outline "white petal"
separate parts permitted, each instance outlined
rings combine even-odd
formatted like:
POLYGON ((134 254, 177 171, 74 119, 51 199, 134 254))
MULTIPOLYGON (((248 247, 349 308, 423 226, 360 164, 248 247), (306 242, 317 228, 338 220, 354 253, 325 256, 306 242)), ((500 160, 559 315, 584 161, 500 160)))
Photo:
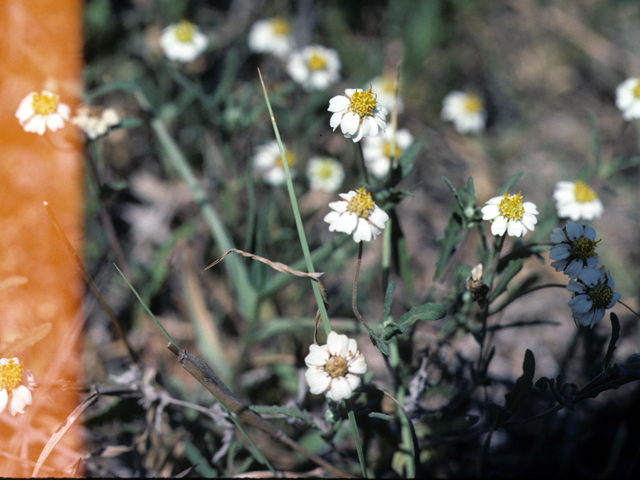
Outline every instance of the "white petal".
POLYGON ((364 219, 358 218, 357 226, 353 234, 353 240, 357 243, 364 241, 368 242, 372 239, 373 235, 372 229, 370 228, 370 224, 364 219))
POLYGON ((368 368, 363 354, 359 354, 348 362, 348 372, 358 375, 362 375, 367 372, 368 368))
POLYGON ((345 377, 337 377, 332 379, 331 385, 329 390, 326 394, 327 398, 328 398, 337 402, 344 399, 350 398, 352 394, 352 390, 348 382, 345 377))
POLYGON ((491 227, 491 231, 493 235, 500 236, 504 235, 505 232, 507 228, 507 220, 506 218, 502 216, 498 216, 493 222, 491 227))
POLYGON ((331 376, 326 372, 316 367, 310 367, 305 373, 305 377, 308 385, 312 394, 320 394, 326 391, 329 387, 332 382, 331 376))
POLYGON ((2 413, 6 407, 8 402, 8 394, 6 389, 2 388, 1 390, 0 388, 0 413, 2 413))
POLYGON ((330 356, 326 348, 326 344, 323 349, 323 347, 313 344, 309 347, 309 354, 305 358, 305 363, 308 367, 317 366, 324 366, 329 358, 330 356))

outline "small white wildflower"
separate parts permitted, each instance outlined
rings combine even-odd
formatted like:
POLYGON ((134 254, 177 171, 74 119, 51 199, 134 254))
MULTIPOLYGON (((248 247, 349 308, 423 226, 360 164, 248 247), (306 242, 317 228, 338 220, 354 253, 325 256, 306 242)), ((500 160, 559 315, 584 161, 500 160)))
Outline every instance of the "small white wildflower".
POLYGON ((630 78, 621 83, 616 89, 616 97, 615 101, 617 108, 622 110, 624 120, 631 120, 640 118, 640 78, 634 77, 636 78, 630 78))
POLYGON ((534 216, 538 214, 536 205, 531 202, 522 202, 522 197, 520 193, 513 195, 506 193, 503 196, 495 197, 488 200, 482 210, 484 220, 492 221, 491 231, 493 235, 502 236, 507 232, 509 236, 522 237, 529 230, 533 231, 538 219, 534 216))
POLYGON ((387 213, 375 204, 372 199, 371 194, 367 192, 365 188, 361 188, 356 191, 351 191, 347 194, 341 193, 340 196, 343 200, 330 203, 329 206, 333 211, 329 213, 324 217, 324 221, 330 224, 329 231, 343 232, 349 234, 353 234, 353 240, 357 243, 364 241, 369 241, 375 239, 377 235, 381 234, 389 217, 387 213))
POLYGON ((328 110, 333 113, 330 122, 330 126, 335 130, 340 125, 342 132, 346 138, 352 138, 353 142, 357 142, 366 136, 374 137, 378 135, 380 130, 384 131, 386 126, 386 122, 385 118, 387 113, 386 109, 377 103, 376 97, 371 88, 366 91, 359 89, 345 89, 345 95, 339 95, 330 99, 330 104, 328 110))
POLYGON ((70 107, 59 102, 59 95, 44 90, 39 93, 35 92, 29 93, 21 102, 16 112, 16 116, 20 124, 26 132, 32 132, 43 135, 47 129, 54 131, 64 127, 64 121, 69 120, 70 112, 70 107))
POLYGON ((306 47, 301 50, 293 52, 289 58, 287 66, 287 71, 294 81, 302 85, 303 88, 308 91, 315 90, 325 90, 339 79, 341 66, 337 51, 318 45, 312 45, 306 47))
POLYGON ((288 21, 279 17, 275 17, 270 19, 263 19, 256 22, 252 26, 248 35, 248 44, 250 49, 256 53, 269 53, 281 58, 285 57, 294 49, 294 41, 291 32, 291 27, 288 21))
POLYGON ((580 272, 575 280, 570 280, 567 289, 575 294, 568 304, 572 311, 573 318, 581 325, 587 327, 592 327, 604 317, 605 309, 610 309, 621 298, 620 294, 615 292, 615 283, 610 274, 605 273, 603 269, 585 268, 580 272))
POLYGON ((342 165, 338 160, 328 157, 313 157, 308 161, 307 172, 307 176, 312 190, 320 190, 328 192, 335 192, 341 185, 345 177, 344 169, 342 165))
POLYGON ((311 394, 325 394, 327 398, 336 402, 350 398, 361 382, 361 376, 367 372, 367 365, 364 355, 358 351, 357 344, 354 339, 350 339, 345 335, 341 335, 331 331, 328 336, 326 345, 319 346, 314 344, 310 346, 310 352, 304 360, 308 368, 305 375, 311 394))
POLYGON ((557 244, 551 248, 549 256, 551 260, 556 260, 550 264, 558 271, 563 271, 571 278, 575 279, 584 268, 594 268, 597 266, 599 259, 595 252, 598 241, 594 240, 596 235, 594 228, 569 221, 563 228, 552 228, 551 241, 557 244))
POLYGON ((462 134, 471 133, 477 133, 484 130, 486 121, 486 112, 482 100, 474 94, 457 91, 452 91, 447 95, 443 101, 443 108, 441 114, 442 119, 448 121, 452 121, 457 131, 462 134))
MULTIPOLYGON (((370 137, 366 137, 363 141, 363 151, 366 167, 376 178, 382 178, 387 174, 391 167, 391 142, 393 137, 393 133, 392 129, 387 129, 382 136, 370 137)), ((395 134, 395 151, 393 155, 395 161, 410 147, 413 142, 413 137, 407 129, 400 129, 395 134)))
POLYGON ((190 62, 199 56, 206 48, 208 44, 207 37, 199 31, 198 27, 190 22, 183 20, 177 24, 171 24, 164 29, 160 39, 160 43, 164 53, 170 60, 174 60, 182 62, 190 62))
POLYGON ((90 139, 95 139, 107 133, 109 128, 120 123, 120 118, 116 111, 111 108, 93 107, 86 105, 81 105, 77 110, 76 116, 71 119, 71 123, 81 128, 90 139))
MULTIPOLYGON (((379 104, 390 112, 393 110, 396 101, 395 82, 395 77, 390 75, 383 75, 373 79, 366 85, 371 85, 372 90, 377 93, 377 100, 379 104)), ((404 109, 404 104, 403 99, 399 96, 397 100, 397 113, 400 114, 404 109)))
POLYGON ((32 404, 32 390, 37 386, 33 374, 28 370, 24 368, 18 358, 15 357, 10 359, 4 358, 0 358, 0 414, 8 407, 10 415, 14 416, 18 413, 23 414, 26 406, 32 404))
POLYGON ((586 184, 579 180, 574 182, 566 181, 561 181, 556 184, 553 196, 556 202, 556 206, 559 218, 569 218, 574 221, 582 219, 587 220, 592 220, 600 216, 603 211, 603 204, 598 198, 596 192, 586 184))
MULTIPOLYGON (((277 141, 271 141, 257 148, 255 156, 253 158, 253 167, 255 172, 262 177, 263 181, 268 184, 274 186, 278 186, 286 183, 286 177, 277 141)), ((291 168, 295 163, 295 155, 284 146, 286 159, 289 167, 291 176, 295 177, 295 171, 291 168)))

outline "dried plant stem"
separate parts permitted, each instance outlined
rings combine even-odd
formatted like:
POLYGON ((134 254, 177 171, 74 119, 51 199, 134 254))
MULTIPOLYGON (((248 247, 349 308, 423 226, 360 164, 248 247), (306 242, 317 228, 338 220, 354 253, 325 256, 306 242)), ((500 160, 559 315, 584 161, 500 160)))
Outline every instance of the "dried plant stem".
POLYGON ((105 312, 110 319, 114 327, 123 341, 132 360, 135 364, 139 362, 139 358, 133 349, 128 340, 125 333, 115 315, 99 291, 85 267, 81 259, 69 241, 49 204, 45 201, 43 204, 55 228, 68 251, 76 262, 79 269, 82 272, 85 282, 98 301, 105 312))
POLYGON ((627 305, 621 301, 619 299, 618 302, 619 303, 625 307, 630 311, 637 317, 640 318, 640 315, 632 309, 627 305))
POLYGON ((363 249, 363 243, 362 240, 359 244, 358 256, 356 266, 353 288, 352 305, 353 310, 356 317, 363 325, 369 332, 371 330, 359 312, 357 308, 357 286, 362 257, 363 249))
POLYGON ((219 400, 224 406, 237 415, 239 419, 261 430, 290 447, 324 468, 332 474, 342 478, 351 478, 351 476, 340 470, 328 462, 306 450, 290 438, 279 429, 252 410, 230 391, 222 381, 215 374, 209 366, 198 357, 178 348, 173 343, 167 346, 171 352, 178 356, 178 360, 182 366, 186 370, 219 400))

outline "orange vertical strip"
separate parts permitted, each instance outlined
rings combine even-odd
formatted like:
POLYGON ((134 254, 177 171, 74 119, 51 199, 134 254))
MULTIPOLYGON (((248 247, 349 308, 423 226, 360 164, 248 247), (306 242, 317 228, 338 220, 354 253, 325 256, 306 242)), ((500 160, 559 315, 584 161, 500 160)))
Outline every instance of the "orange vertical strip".
MULTIPOLYGON (((31 371, 38 386, 33 389, 32 404, 25 406, 24 413, 11 412, 8 404, 0 414, 0 476, 30 476, 47 442, 81 400, 73 390, 65 389, 63 385, 77 382, 80 374, 80 343, 82 326, 80 307, 83 286, 79 272, 43 206, 45 200, 50 205, 67 237, 77 251, 81 253, 82 223, 81 184, 82 170, 80 137, 75 127, 65 120, 64 128, 39 134, 25 131, 16 117, 16 112, 22 100, 31 92, 49 91, 59 95, 59 101, 75 110, 81 87, 82 46, 81 19, 82 3, 78 0, 42 0, 16 1, 0 0, 0 152, 0 358, 19 358, 23 368, 31 371)), ((78 427, 73 427, 65 434, 49 456, 40 472, 41 476, 70 476, 82 453, 78 427)), ((10 381, 0 375, 0 382, 11 385, 10 381)), ((23 370, 23 384, 29 379, 23 370)), ((0 406, 2 406, 2 389, 0 385, 0 406)))

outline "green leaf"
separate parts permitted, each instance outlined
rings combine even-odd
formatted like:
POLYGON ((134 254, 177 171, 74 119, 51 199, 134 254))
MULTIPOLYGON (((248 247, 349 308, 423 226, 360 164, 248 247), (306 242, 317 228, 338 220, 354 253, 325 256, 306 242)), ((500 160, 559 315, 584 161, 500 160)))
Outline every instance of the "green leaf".
POLYGON ((616 343, 619 338, 620 330, 620 324, 618 318, 615 313, 611 312, 610 314, 610 318, 612 325, 612 334, 604 360, 604 370, 608 370, 610 367, 610 363, 613 353, 616 348, 616 343))
MULTIPOLYGON (((369 330, 369 335, 372 342, 384 355, 388 356, 390 355, 390 351, 388 343, 379 337, 371 330, 369 330)), ((398 330, 397 334, 402 332, 398 330)), ((385 333, 387 330, 385 327, 385 333)), ((394 325, 396 324, 391 324, 394 325)))
POLYGON ((445 228, 443 237, 438 239, 437 241, 440 246, 439 256, 436 262, 436 267, 433 280, 436 280, 444 271, 451 257, 455 252, 456 248, 462 237, 463 221, 459 208, 456 204, 452 210, 450 215, 448 224, 445 228))
POLYGON ((532 387, 535 370, 535 358, 533 353, 528 348, 525 353, 523 364, 523 374, 517 379, 513 391, 505 395, 506 404, 505 405, 510 412, 515 413, 524 402, 532 387))
POLYGON ((503 187, 499 189, 498 195, 500 196, 510 191, 517 182, 522 175, 523 173, 522 171, 515 174, 509 178, 503 187))
POLYGON ((388 284, 385 296, 383 310, 382 322, 386 322, 390 315, 391 306, 393 295, 395 288, 395 283, 392 279, 388 284))
POLYGON ((382 413, 376 412, 370 412, 367 417, 373 418, 377 418, 383 420, 390 421, 394 419, 394 417, 393 416, 382 413))
POLYGON ((414 307, 400 318, 397 323, 388 325, 386 326, 381 338, 386 341, 399 334, 404 332, 415 324, 419 320, 425 320, 429 321, 442 319, 446 314, 445 308, 439 305, 430 303, 427 303, 422 305, 414 307))
POLYGON ((509 283, 513 277, 519 273, 523 266, 525 260, 521 259, 512 260, 509 262, 503 273, 503 274, 495 288, 491 293, 488 301, 492 302, 501 294, 505 291, 509 283))
POLYGON ((294 418, 302 420, 307 424, 315 428, 318 428, 312 416, 306 410, 302 410, 295 406, 289 407, 274 405, 275 406, 261 405, 255 405, 248 407, 253 411, 260 414, 283 415, 289 418, 294 418))

